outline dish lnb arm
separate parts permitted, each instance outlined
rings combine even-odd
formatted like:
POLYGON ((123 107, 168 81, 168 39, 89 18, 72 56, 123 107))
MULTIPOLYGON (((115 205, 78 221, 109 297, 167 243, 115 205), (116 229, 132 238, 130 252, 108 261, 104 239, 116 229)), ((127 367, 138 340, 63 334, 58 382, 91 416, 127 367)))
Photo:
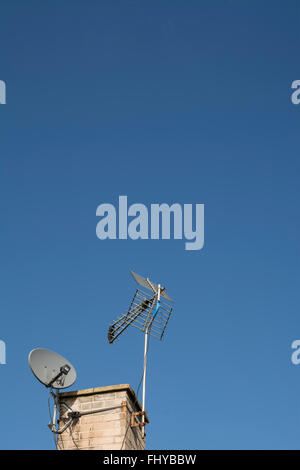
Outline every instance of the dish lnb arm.
POLYGON ((60 370, 58 374, 53 378, 52 379, 47 385, 46 383, 46 387, 52 387, 53 384, 64 375, 67 375, 69 372, 71 368, 68 364, 64 364, 66 365, 60 367, 60 370))

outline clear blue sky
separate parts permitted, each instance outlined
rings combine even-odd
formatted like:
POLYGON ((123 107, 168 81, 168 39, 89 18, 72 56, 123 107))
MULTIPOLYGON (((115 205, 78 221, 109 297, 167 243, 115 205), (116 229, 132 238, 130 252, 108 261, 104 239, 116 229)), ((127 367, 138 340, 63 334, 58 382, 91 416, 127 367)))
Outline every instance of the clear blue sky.
POLYGON ((58 350, 77 366, 78 378, 72 389, 127 383, 136 389, 142 371, 143 337, 135 328, 111 346, 106 338, 108 324, 127 308, 136 287, 127 270, 131 269, 165 284, 175 301, 175 312, 163 342, 150 341, 147 406, 150 422, 147 438, 148 449, 261 449, 300 449, 300 366, 291 365, 291 341, 300 338, 299 309, 300 304, 299 133, 300 106, 291 104, 291 82, 300 78, 300 9, 298 1, 179 0, 123 1, 14 0, 1 2, 0 79, 7 83, 7 105, 0 105, 1 309, 0 338, 7 344, 7 364, 0 366, 1 449, 53 449, 53 441, 48 427, 47 391, 33 377, 26 362, 29 351, 37 346, 58 350), (96 236, 96 207, 105 202, 116 204, 121 194, 128 195, 129 203, 205 203, 205 245, 201 251, 185 251, 183 240, 99 240, 96 236))

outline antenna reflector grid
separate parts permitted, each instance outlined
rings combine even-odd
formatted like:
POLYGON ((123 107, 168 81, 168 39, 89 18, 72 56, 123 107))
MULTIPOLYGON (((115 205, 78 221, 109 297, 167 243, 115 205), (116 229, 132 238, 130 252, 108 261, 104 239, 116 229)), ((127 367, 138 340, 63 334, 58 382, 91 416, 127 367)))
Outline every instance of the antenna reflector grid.
POLYGON ((126 314, 123 315, 118 319, 109 327, 108 336, 108 341, 111 343, 115 341, 123 332, 128 326, 132 326, 144 332, 145 332, 147 327, 149 327, 149 334, 154 337, 161 340, 164 334, 168 322, 173 310, 166 302, 160 300, 160 307, 154 318, 153 313, 156 302, 156 294, 152 295, 140 289, 137 289, 132 300, 129 308, 126 314))

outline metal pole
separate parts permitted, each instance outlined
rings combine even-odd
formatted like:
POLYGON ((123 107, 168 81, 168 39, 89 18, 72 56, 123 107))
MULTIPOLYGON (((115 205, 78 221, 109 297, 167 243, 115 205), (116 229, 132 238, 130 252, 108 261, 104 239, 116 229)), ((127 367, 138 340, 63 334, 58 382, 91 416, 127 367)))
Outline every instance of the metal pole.
MULTIPOLYGON (((145 409, 145 405, 146 385, 146 378, 147 360, 148 340, 148 335, 149 327, 152 323, 150 322, 147 327, 145 333, 144 355, 143 379, 143 383, 142 402, 142 410, 144 413, 145 409)), ((160 294, 161 288, 160 284, 158 284, 157 301, 160 301, 160 294)), ((144 439, 145 435, 145 425, 143 425, 142 430, 142 436, 144 439)), ((142 422, 145 423, 145 417, 143 414, 142 418, 142 422)))
POLYGON ((56 424, 57 414, 59 403, 59 391, 60 390, 56 389, 56 394, 54 398, 54 410, 53 414, 52 429, 56 430, 56 424))
MULTIPOLYGON (((143 383, 142 402, 142 410, 144 413, 145 409, 145 403, 146 383, 146 375, 147 359, 148 339, 148 329, 147 327, 145 334, 144 354, 144 358, 143 377, 143 383)), ((145 426, 143 426, 142 431, 142 436, 144 439, 145 433, 145 426)), ((143 424, 145 421, 145 417, 143 414, 142 419, 143 424)))

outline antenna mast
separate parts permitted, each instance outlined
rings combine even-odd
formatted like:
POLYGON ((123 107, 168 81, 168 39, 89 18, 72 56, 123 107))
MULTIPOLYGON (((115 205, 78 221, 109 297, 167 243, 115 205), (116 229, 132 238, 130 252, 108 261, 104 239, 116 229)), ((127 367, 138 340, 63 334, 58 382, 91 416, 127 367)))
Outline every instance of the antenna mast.
POLYGON ((143 374, 142 407, 142 421, 140 424, 143 428, 143 437, 145 436, 146 414, 145 406, 146 398, 146 385, 147 359, 149 340, 150 335, 162 340, 168 322, 173 310, 167 303, 161 301, 161 297, 171 302, 173 302, 167 293, 164 287, 159 284, 157 285, 151 282, 149 278, 145 278, 131 271, 131 273, 137 283, 141 286, 152 292, 152 296, 139 289, 137 289, 127 313, 111 324, 108 331, 108 339, 109 343, 113 343, 125 330, 129 326, 133 326, 141 330, 145 334, 144 351, 143 374))

